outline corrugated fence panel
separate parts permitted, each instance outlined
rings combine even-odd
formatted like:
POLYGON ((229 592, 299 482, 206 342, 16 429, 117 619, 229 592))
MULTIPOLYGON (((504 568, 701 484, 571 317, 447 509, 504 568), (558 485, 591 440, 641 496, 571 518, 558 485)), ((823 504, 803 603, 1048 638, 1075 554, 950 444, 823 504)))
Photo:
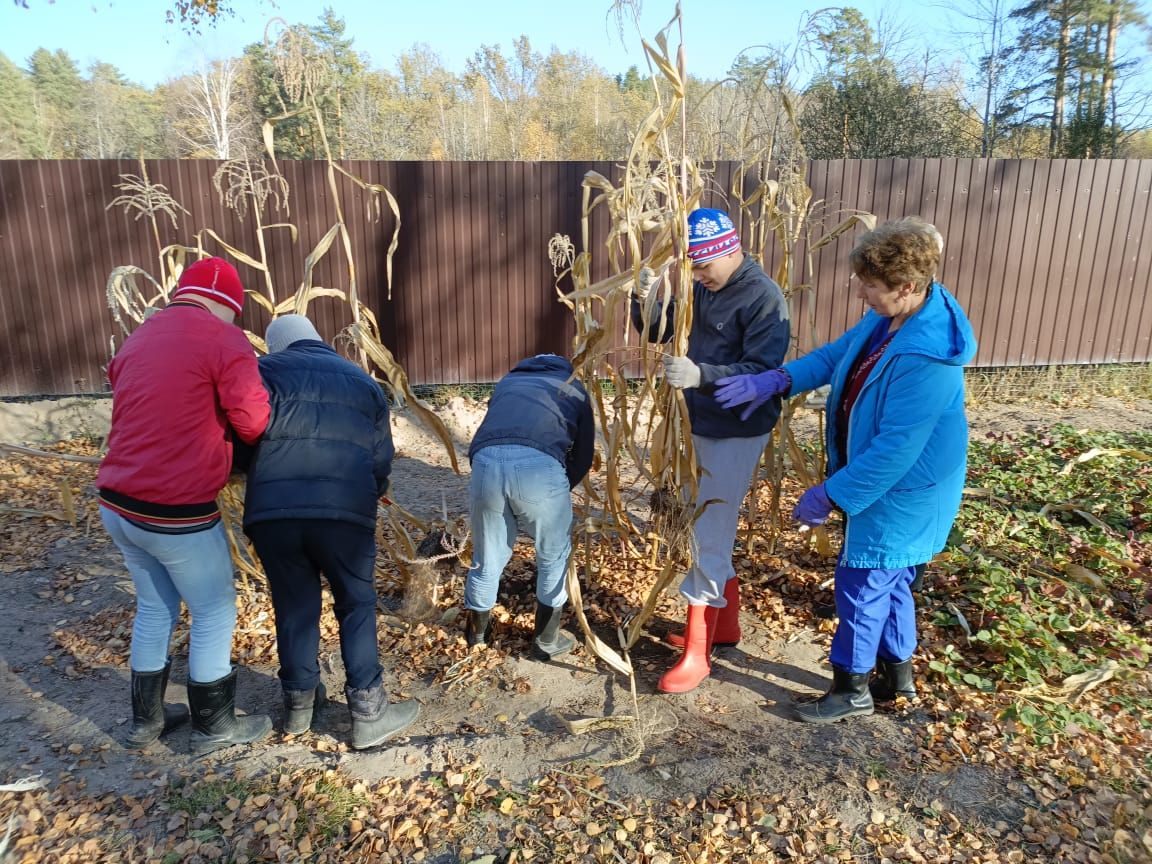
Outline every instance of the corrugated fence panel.
MULTIPOLYGON (((294 223, 299 233, 276 227, 263 232, 268 274, 240 262, 237 267, 249 288, 285 302, 303 283, 307 258, 338 220, 338 204, 348 226, 358 294, 376 315, 383 338, 416 384, 492 381, 528 353, 570 351, 574 322, 557 297, 547 243, 560 233, 581 248, 582 179, 593 169, 619 184, 623 168, 612 162, 477 163, 343 162, 348 173, 391 190, 400 210, 401 228, 389 299, 387 252, 396 220, 386 202, 338 172, 336 201, 323 162, 282 162, 280 167, 291 191, 280 208, 265 207, 262 224, 294 223)), ((917 213, 934 222, 947 240, 940 276, 968 309, 981 344, 976 364, 998 366, 1068 363, 1147 362, 1152 360, 1152 160, 1075 161, 897 159, 811 162, 808 179, 815 195, 810 240, 816 241, 853 211, 873 212, 880 220, 917 213)), ((106 278, 115 266, 131 264, 157 275, 159 247, 177 244, 225 255, 219 238, 260 260, 256 214, 226 208, 212 180, 220 164, 212 161, 146 161, 151 182, 164 184, 186 212, 159 217, 157 237, 149 221, 111 204, 125 175, 141 173, 136 161, 9 161, 0 161, 0 313, 4 320, 0 397, 101 391, 111 344, 123 341, 105 301, 106 278)), ((808 286, 796 297, 793 329, 801 351, 844 332, 864 311, 849 278, 848 256, 858 228, 817 249, 809 261, 802 242, 793 265, 793 281, 808 286)), ((338 235, 312 270, 312 285, 350 290, 345 243, 338 235)), ((613 307, 612 363, 631 373, 637 368, 625 302, 613 307)), ((736 211, 732 184, 742 176, 734 163, 714 164, 703 203, 736 211)), ((348 307, 335 298, 318 298, 309 309, 323 335, 332 339, 351 321, 348 307)), ((599 206, 590 220, 594 281, 608 276, 607 212, 599 206)), ((269 315, 251 302, 242 320, 253 332, 263 332, 269 315)), ((774 235, 764 244, 770 274, 781 264, 774 235)), ((756 177, 743 176, 744 195, 755 190, 756 177)))

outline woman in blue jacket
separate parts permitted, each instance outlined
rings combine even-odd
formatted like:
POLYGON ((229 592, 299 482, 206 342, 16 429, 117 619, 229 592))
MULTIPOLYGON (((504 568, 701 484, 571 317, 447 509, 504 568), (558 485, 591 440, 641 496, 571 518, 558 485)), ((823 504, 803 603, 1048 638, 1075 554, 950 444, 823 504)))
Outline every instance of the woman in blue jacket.
POLYGON ((910 587, 918 568, 942 549, 959 508, 965 475, 968 432, 965 414, 963 368, 976 353, 976 340, 959 302, 934 278, 942 248, 935 228, 917 217, 890 221, 861 236, 849 259, 858 285, 857 296, 871 308, 858 323, 838 339, 780 368, 756 375, 734 376, 720 381, 716 397, 725 408, 751 402, 745 414, 773 396, 799 393, 829 384, 827 436, 828 479, 803 493, 792 518, 808 526, 821 525, 837 506, 846 516, 843 546, 834 576, 838 625, 832 644, 833 686, 821 699, 796 707, 802 721, 822 724, 873 712, 874 702, 915 696, 911 658, 916 646, 915 609, 910 587))

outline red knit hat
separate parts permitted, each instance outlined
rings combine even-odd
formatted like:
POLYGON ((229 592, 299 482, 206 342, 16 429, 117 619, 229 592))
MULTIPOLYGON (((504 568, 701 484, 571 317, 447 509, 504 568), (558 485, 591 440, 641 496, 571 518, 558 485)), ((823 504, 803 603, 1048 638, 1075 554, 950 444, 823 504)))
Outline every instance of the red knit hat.
POLYGON ((241 314, 244 301, 244 290, 235 267, 224 259, 217 257, 211 257, 194 262, 185 269, 179 278, 177 290, 173 293, 173 300, 185 294, 194 294, 222 304, 234 310, 237 315, 241 314))

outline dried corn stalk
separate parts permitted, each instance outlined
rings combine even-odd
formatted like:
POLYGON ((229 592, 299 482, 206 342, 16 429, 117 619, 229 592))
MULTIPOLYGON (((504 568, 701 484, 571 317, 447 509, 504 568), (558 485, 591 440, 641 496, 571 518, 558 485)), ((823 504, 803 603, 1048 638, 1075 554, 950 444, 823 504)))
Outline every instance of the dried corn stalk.
MULTIPOLYGON (((870 230, 876 222, 874 215, 857 211, 847 212, 833 228, 825 228, 830 214, 824 201, 815 199, 811 188, 806 184, 807 158, 802 146, 796 116, 785 99, 786 111, 780 134, 788 139, 784 147, 773 137, 757 157, 741 165, 733 177, 730 199, 735 203, 745 225, 744 240, 749 253, 764 266, 768 260, 770 247, 774 244, 779 262, 773 275, 789 304, 793 326, 792 353, 799 353, 798 313, 801 299, 808 293, 807 313, 808 349, 818 347, 814 310, 814 287, 809 280, 814 270, 814 253, 858 225, 870 230), (778 152, 789 154, 782 164, 775 164, 767 157, 778 152)), ((783 401, 781 415, 753 481, 753 487, 766 480, 772 491, 767 518, 759 518, 757 495, 751 495, 744 542, 749 550, 760 537, 773 549, 780 532, 788 523, 780 507, 780 494, 787 463, 791 463, 798 480, 808 487, 824 480, 823 417, 821 413, 820 449, 815 459, 810 461, 796 441, 791 423, 796 411, 808 405, 803 397, 783 401)), ((821 556, 830 556, 834 553, 826 529, 818 526, 811 535, 821 556)))
MULTIPOLYGON (((160 247, 157 215, 167 215, 178 228, 177 211, 187 212, 162 187, 150 184, 142 167, 142 176, 125 175, 119 187, 125 193, 111 203, 151 219, 161 271, 159 280, 137 266, 116 267, 109 279, 106 293, 114 317, 125 334, 132 330, 125 318, 139 324, 174 287, 190 253, 198 258, 206 254, 205 245, 209 240, 228 255, 264 274, 264 292, 250 290, 246 293, 273 318, 286 313, 306 314, 310 303, 319 298, 332 298, 349 305, 352 323, 342 335, 353 346, 362 366, 371 373, 373 366, 382 372, 399 405, 409 405, 417 419, 433 432, 445 446, 455 471, 460 473, 452 437, 434 412, 413 394, 406 373, 380 339, 375 316, 358 298, 355 261, 338 176, 344 176, 369 195, 369 217, 379 222, 386 201, 395 221, 387 252, 388 289, 390 298, 393 256, 399 244, 400 212, 395 198, 385 187, 362 180, 335 163, 319 105, 326 79, 321 70, 327 66, 316 55, 305 33, 288 28, 276 42, 275 56, 284 85, 316 123, 326 156, 327 180, 337 220, 305 258, 303 279, 292 295, 281 298, 273 281, 266 243, 266 232, 287 228, 294 244, 298 235, 296 226, 286 222, 264 223, 265 212, 288 210, 289 186, 278 170, 273 149, 275 121, 288 117, 288 113, 265 124, 264 137, 271 165, 246 159, 223 163, 212 178, 222 203, 242 220, 251 213, 256 223, 257 252, 253 256, 207 227, 195 234, 196 246, 160 247), (348 271, 346 288, 321 287, 312 283, 316 265, 336 247, 343 251, 348 271), (144 294, 137 282, 142 279, 153 284, 155 295, 144 294)), ((241 530, 243 489, 237 482, 224 489, 218 500, 232 553, 246 592, 254 588, 250 577, 260 575, 259 563, 241 530)), ((247 337, 257 351, 266 352, 264 339, 246 330, 247 337)), ((385 543, 403 571, 404 553, 385 543)), ((399 507, 388 513, 394 527, 399 524, 399 507)), ((408 555, 416 554, 409 543, 408 555)))
POLYGON ((604 439, 603 461, 604 495, 585 482, 586 503, 579 510, 585 573, 592 574, 593 536, 614 535, 641 568, 650 569, 654 579, 642 609, 619 629, 619 652, 593 634, 579 604, 580 588, 574 564, 567 577, 573 608, 591 650, 620 673, 633 675, 627 652, 654 611, 662 592, 692 560, 691 527, 699 514, 695 504, 698 479, 686 404, 681 392, 668 386, 659 376, 662 355, 686 353, 693 309, 691 268, 687 258, 687 214, 698 206, 705 184, 700 168, 687 156, 683 134, 686 121, 684 56, 682 46, 673 60, 667 33, 682 22, 678 11, 653 44, 641 40, 654 76, 654 106, 634 138, 619 185, 593 171, 583 179, 582 236, 578 253, 568 238, 554 238, 549 248, 559 279, 570 277, 573 290, 558 292, 576 320, 572 362, 589 390, 604 439), (615 355, 608 334, 623 333, 625 344, 631 342, 630 297, 636 277, 643 266, 662 274, 651 295, 663 303, 649 303, 643 311, 644 332, 653 324, 672 337, 667 343, 650 343, 642 336, 637 346, 615 355), (591 221, 600 207, 610 221, 604 249, 590 248, 591 221), (605 254, 612 276, 592 282, 593 261, 605 254), (641 376, 633 387, 618 364, 636 360, 641 376), (606 378, 616 387, 609 403, 599 383, 606 378), (674 316, 668 317, 669 300, 675 300, 674 316))
MULTIPOLYGON (((386 202, 395 222, 386 255, 388 296, 391 297, 393 258, 398 247, 401 218, 397 201, 388 189, 355 176, 336 163, 320 104, 329 81, 327 77, 328 66, 308 33, 279 23, 284 27, 273 46, 273 57, 286 92, 310 116, 319 133, 325 155, 326 176, 336 214, 336 222, 305 258, 304 276, 294 296, 278 302, 270 292, 266 307, 273 316, 287 313, 306 314, 310 301, 323 297, 335 298, 349 305, 352 322, 337 338, 353 346, 361 366, 371 373, 374 367, 382 373, 398 407, 409 406, 417 420, 441 440, 456 472, 460 472, 454 445, 445 425, 428 406, 414 395, 405 371, 383 343, 374 313, 360 301, 351 234, 348 228, 338 175, 351 181, 368 195, 369 217, 379 222, 383 214, 381 201, 386 202), (337 238, 347 266, 346 288, 327 288, 312 284, 316 264, 336 246, 337 238)), ((404 610, 413 618, 430 617, 438 599, 438 575, 410 538, 395 508, 388 508, 394 534, 406 547, 401 551, 388 544, 392 559, 406 576, 404 610)), ((264 140, 268 156, 275 167, 274 124, 292 114, 288 112, 265 123, 264 140)), ((449 520, 446 513, 441 530, 447 532, 449 520)))

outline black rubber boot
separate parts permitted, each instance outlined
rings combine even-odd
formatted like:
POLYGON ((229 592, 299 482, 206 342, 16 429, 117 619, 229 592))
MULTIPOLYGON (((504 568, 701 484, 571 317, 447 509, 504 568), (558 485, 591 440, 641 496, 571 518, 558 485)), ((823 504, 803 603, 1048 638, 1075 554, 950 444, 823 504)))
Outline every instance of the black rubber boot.
POLYGON ((132 727, 125 746, 138 749, 146 747, 160 737, 188 721, 190 715, 187 707, 183 705, 164 705, 163 700, 168 681, 171 664, 170 659, 162 670, 144 673, 131 671, 131 696, 133 716, 132 727))
POLYGON ((869 689, 874 702, 891 702, 901 696, 912 700, 917 694, 913 678, 913 668, 911 659, 897 663, 879 659, 877 665, 875 677, 869 682, 869 689))
POLYGON ((921 592, 923 590, 925 578, 926 564, 920 564, 915 566, 914 571, 914 578, 909 585, 910 590, 915 593, 921 592))
POLYGON ((306 691, 283 689, 285 714, 284 721, 284 734, 302 734, 310 728, 315 714, 315 708, 318 703, 322 705, 327 696, 325 687, 321 681, 314 689, 306 691))
POLYGON ((419 704, 413 700, 389 704, 382 685, 365 690, 357 690, 349 687, 345 690, 352 721, 351 748, 360 750, 376 746, 406 729, 416 720, 420 710, 419 704))
POLYGON ((480 612, 473 610, 467 610, 465 629, 466 640, 469 647, 480 645, 486 645, 490 635, 491 625, 491 611, 480 612))
POLYGON ((235 712, 235 692, 237 673, 235 667, 229 674, 216 681, 208 683, 199 683, 189 680, 188 693, 192 717, 192 731, 190 737, 190 751, 195 756, 202 756, 217 750, 237 744, 250 743, 266 737, 272 730, 272 723, 268 715, 237 716, 235 712))
POLYGON ((563 607, 550 607, 537 600, 534 638, 532 650, 532 657, 546 662, 571 652, 576 641, 559 631, 563 607))
POLYGON ((874 711, 874 703, 868 685, 869 673, 853 674, 839 667, 833 666, 833 685, 826 694, 813 702, 797 705, 796 712, 801 720, 808 723, 827 724, 854 716, 871 715, 874 711))

